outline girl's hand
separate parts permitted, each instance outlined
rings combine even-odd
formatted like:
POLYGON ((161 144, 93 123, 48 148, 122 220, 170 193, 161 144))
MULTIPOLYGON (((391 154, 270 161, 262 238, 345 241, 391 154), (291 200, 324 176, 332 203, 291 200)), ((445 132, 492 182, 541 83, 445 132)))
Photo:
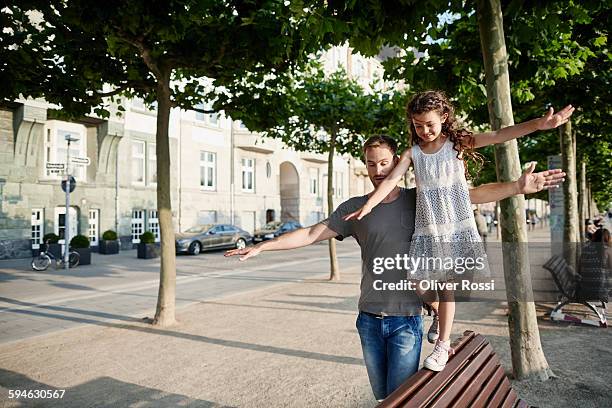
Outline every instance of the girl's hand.
POLYGON ((370 207, 364 205, 363 207, 356 211, 348 214, 343 217, 343 220, 347 221, 353 219, 361 220, 364 217, 371 212, 371 208, 368 208, 370 207))
POLYGON ((542 117, 538 120, 537 126, 538 130, 546 130, 555 128, 567 122, 573 113, 575 109, 572 105, 568 105, 560 111, 553 115, 554 111, 555 110, 551 107, 547 113, 547 114, 542 117))

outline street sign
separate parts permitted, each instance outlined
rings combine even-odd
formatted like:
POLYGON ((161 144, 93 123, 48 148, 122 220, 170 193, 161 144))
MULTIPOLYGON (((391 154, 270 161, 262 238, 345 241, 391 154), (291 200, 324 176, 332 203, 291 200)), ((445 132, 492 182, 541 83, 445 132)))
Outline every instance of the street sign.
POLYGON ((49 170, 64 170, 65 166, 65 164, 63 163, 57 163, 49 162, 47 163, 46 164, 46 169, 49 170))
POLYGON ((87 166, 90 165, 90 158, 88 157, 71 157, 70 159, 71 163, 79 165, 83 165, 87 166))
MULTIPOLYGON (((564 205, 564 193, 563 188, 554 188, 548 190, 550 208, 549 221, 550 234, 552 243, 551 248, 552 255, 562 255, 563 245, 557 245, 563 242, 565 212, 564 205)), ((548 156, 548 169, 558 169, 562 168, 562 160, 561 155, 555 155, 553 156, 548 156)))
MULTIPOLYGON (((76 186, 76 181, 74 177, 70 176, 70 182, 69 189, 69 193, 73 192, 76 186)), ((66 180, 62 180, 61 183, 61 187, 64 192, 66 192, 66 180)))

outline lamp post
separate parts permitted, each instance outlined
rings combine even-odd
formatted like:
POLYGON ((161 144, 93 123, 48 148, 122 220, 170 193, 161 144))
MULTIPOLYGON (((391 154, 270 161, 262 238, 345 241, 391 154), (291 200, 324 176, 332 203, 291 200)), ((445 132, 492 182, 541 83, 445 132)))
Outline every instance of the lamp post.
POLYGON ((69 266, 69 254, 70 232, 69 228, 70 212, 69 213, 70 205, 70 195, 71 191, 70 188, 71 184, 70 153, 70 146, 71 142, 75 142, 80 139, 74 137, 69 134, 65 134, 65 139, 67 143, 66 164, 65 194, 66 209, 65 218, 65 231, 64 236, 65 240, 64 259, 65 270, 68 274, 69 266))

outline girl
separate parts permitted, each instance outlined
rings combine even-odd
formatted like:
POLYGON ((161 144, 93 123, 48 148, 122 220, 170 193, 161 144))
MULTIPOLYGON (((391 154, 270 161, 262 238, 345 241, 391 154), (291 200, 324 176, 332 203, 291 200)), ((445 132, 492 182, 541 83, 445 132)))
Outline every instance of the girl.
MULTIPOLYGON (((574 110, 570 104, 555 115, 552 108, 543 117, 495 131, 476 134, 457 127, 453 106, 441 91, 428 91, 414 96, 407 106, 407 115, 411 128, 411 147, 401 154, 398 164, 371 195, 365 205, 359 210, 345 216, 345 220, 363 218, 390 193, 413 162, 417 189, 415 229, 411 241, 410 256, 414 258, 431 259, 445 259, 450 256, 454 259, 465 259, 485 256, 472 212, 465 172, 464 160, 468 157, 482 161, 473 149, 514 139, 539 130, 552 129, 568 121, 574 110)), ((424 367, 434 371, 441 371, 445 366, 451 352, 449 337, 454 317, 455 307, 452 290, 439 290, 437 294, 440 302, 427 338, 431 342, 436 342, 433 352, 424 360, 424 367)), ((432 278, 441 282, 451 282, 456 276, 453 270, 438 267, 431 270, 424 268, 411 272, 409 279, 423 280, 432 278)), ((422 297, 425 291, 417 290, 422 297)), ((436 311, 435 303, 430 305, 436 311)))

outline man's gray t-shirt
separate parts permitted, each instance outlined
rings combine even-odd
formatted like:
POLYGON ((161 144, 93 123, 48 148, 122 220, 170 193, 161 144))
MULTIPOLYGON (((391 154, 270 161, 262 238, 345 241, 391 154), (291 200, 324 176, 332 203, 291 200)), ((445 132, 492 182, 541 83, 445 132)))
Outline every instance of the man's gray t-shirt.
POLYGON ((323 221, 329 228, 338 233, 337 239, 341 240, 345 237, 352 236, 356 239, 361 248, 362 267, 361 292, 359 302, 359 310, 370 313, 403 316, 420 315, 422 311, 422 302, 414 290, 380 290, 383 282, 394 283, 406 282, 407 274, 406 269, 392 267, 381 272, 380 258, 402 258, 409 254, 410 242, 414 229, 416 200, 415 189, 408 189, 400 188, 399 197, 392 202, 379 204, 366 216, 361 220, 343 221, 344 216, 361 208, 367 201, 368 196, 354 197, 340 204, 327 220, 323 221), (375 269, 379 272, 374 274, 375 269))

